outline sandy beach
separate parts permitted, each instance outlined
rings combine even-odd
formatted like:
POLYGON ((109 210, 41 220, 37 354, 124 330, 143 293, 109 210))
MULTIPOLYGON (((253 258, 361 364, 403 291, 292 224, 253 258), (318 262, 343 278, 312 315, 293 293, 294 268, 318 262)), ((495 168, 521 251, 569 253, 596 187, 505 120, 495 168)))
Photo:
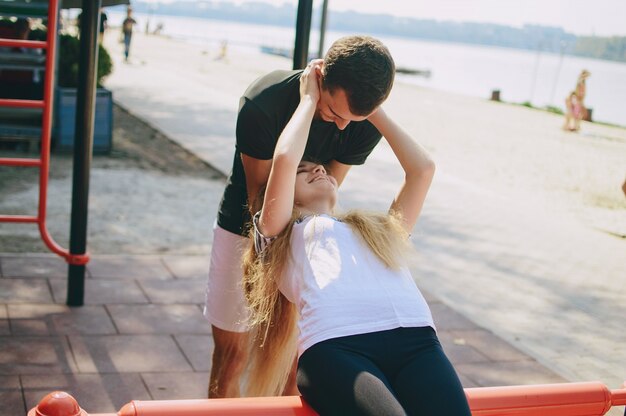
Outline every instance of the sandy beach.
MULTIPOLYGON (((561 131, 562 117, 543 111, 422 88, 397 82, 385 107, 388 113, 431 152, 437 164, 437 175, 413 240, 418 251, 412 269, 419 285, 450 307, 501 337, 569 381, 599 380, 617 388, 626 373, 623 322, 626 311, 626 283, 624 255, 626 244, 626 199, 620 188, 626 177, 626 129, 584 122, 580 134, 561 131)), ((130 63, 124 63, 117 34, 110 30, 104 42, 114 59, 114 72, 105 82, 120 107, 116 114, 116 133, 113 155, 94 157, 90 191, 89 250, 96 254, 148 254, 161 253, 209 255, 212 227, 224 180, 232 162, 236 113, 240 94, 253 79, 273 69, 289 69, 292 62, 283 58, 229 51, 225 59, 215 60, 219 50, 138 33, 133 38, 130 63), (168 156, 175 148, 167 147, 168 139, 187 150, 174 157, 177 168, 169 167, 168 156), (138 141, 123 139, 125 135, 141 135, 138 141)), ((364 166, 353 168, 342 188, 343 208, 365 205, 374 209, 386 209, 401 175, 385 143, 381 143, 364 166)), ((48 222, 53 235, 62 243, 67 240, 71 183, 69 158, 58 154, 53 161, 48 222)), ((0 224, 1 251, 45 251, 33 226, 0 224)), ((25 206, 36 206, 36 188, 23 179, 16 182, 1 181, 0 210, 9 213, 21 212, 25 206)), ((464 372, 482 364, 465 364, 464 372)))

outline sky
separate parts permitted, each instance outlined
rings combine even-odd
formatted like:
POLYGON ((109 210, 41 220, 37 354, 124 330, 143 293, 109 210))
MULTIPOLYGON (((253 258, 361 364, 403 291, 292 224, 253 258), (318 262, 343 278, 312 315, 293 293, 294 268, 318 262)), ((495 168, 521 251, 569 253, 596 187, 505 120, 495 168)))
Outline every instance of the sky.
MULTIPOLYGON (((525 24, 535 24, 562 27, 568 32, 578 35, 615 36, 626 36, 626 0, 328 0, 328 9, 333 10, 355 10, 367 13, 383 13, 425 19, 482 22, 487 22, 519 27, 525 24)), ((279 5, 284 3, 297 4, 298 0, 219 0, 239 4, 251 1, 260 1, 279 5)), ((317 7, 322 4, 322 0, 314 0, 314 6, 317 7)), ((153 2, 169 0, 146 0, 153 2)))

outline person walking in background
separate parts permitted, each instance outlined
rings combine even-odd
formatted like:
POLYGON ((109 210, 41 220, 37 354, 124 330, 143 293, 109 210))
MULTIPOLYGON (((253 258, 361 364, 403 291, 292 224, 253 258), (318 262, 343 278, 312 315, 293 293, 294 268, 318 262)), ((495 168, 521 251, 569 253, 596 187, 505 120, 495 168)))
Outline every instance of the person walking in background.
MULTIPOLYGON (((240 101, 236 130, 236 144, 232 170, 221 200, 214 232, 204 314, 212 327, 214 348, 209 386, 209 397, 236 397, 240 395, 240 379, 248 358, 248 310, 242 286, 242 257, 248 242, 248 225, 252 221, 248 207, 252 206, 259 190, 267 182, 277 139, 298 106, 300 99, 299 86, 302 70, 288 71, 278 70, 261 77, 249 86, 240 101)), ((381 138, 381 134, 367 118, 388 97, 393 84, 395 65, 389 51, 379 40, 366 36, 349 36, 335 41, 320 63, 320 98, 316 105, 315 116, 309 121, 308 144, 304 154, 320 161, 340 185, 352 166, 363 164, 381 138)), ((294 374, 284 393, 297 394, 294 374)))
POLYGON ((584 101, 586 96, 586 79, 590 76, 590 72, 586 70, 582 70, 577 80, 576 87, 567 97, 565 101, 565 122, 563 126, 563 130, 570 131, 579 131, 580 127, 580 121, 589 119, 588 115, 588 110, 585 105, 584 101))
POLYGON ((294 355, 298 355, 297 386, 304 399, 321 415, 439 415, 470 416, 470 410, 459 378, 440 345, 429 308, 405 262, 412 248, 409 237, 421 211, 435 171, 434 163, 426 152, 379 107, 366 118, 383 134, 404 172, 404 180, 387 214, 355 211, 340 215, 336 214, 337 182, 320 163, 303 160, 311 123, 320 97, 319 80, 322 65, 313 62, 301 75, 299 105, 278 139, 265 193, 256 200, 259 209, 253 217, 252 241, 244 261, 244 286, 252 312, 251 324, 255 330, 250 373, 247 380, 250 396, 279 395, 288 377, 294 355))
MULTIPOLYGON (((108 27, 108 16, 101 7, 99 15, 100 16, 99 21, 99 35, 98 40, 99 44, 102 44, 103 38, 105 32, 108 27)), ((76 24, 79 34, 81 29, 82 14, 81 11, 76 18, 76 24)))
POLYGON ((132 8, 128 5, 127 12, 127 16, 124 20, 122 24, 123 39, 124 45, 124 54, 126 63, 128 60, 131 41, 132 40, 133 26, 138 23, 132 18, 132 8))
POLYGON ((99 32, 99 36, 98 41, 99 39, 99 44, 102 44, 104 35, 106 30, 108 27, 108 17, 106 13, 103 9, 100 9, 100 21, 99 32))
POLYGON ((576 96, 578 101, 581 108, 580 118, 577 120, 589 120, 587 108, 585 104, 586 92, 587 92, 586 87, 586 79, 590 76, 590 72, 584 69, 579 76, 577 82, 575 90, 576 96))
POLYGON ((563 126, 563 130, 572 132, 579 131, 580 127, 580 120, 582 119, 583 109, 580 101, 576 92, 577 91, 572 91, 567 97, 565 101, 566 110, 565 111, 565 122, 563 126))

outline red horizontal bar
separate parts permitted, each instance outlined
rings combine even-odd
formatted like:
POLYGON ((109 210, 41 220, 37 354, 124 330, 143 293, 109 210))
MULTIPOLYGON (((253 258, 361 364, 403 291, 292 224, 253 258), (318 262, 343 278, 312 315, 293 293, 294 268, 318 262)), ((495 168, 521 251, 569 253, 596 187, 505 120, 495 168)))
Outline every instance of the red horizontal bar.
POLYGON ((35 167, 39 167, 42 163, 40 159, 30 158, 0 158, 0 166, 12 166, 35 167))
POLYGON ((0 99, 0 107, 5 107, 28 108, 44 108, 45 104, 43 100, 32 100, 10 99, 0 99))
POLYGON ((47 42, 43 41, 22 40, 16 39, 12 39, 0 38, 0 47, 16 47, 20 48, 43 49, 47 49, 47 42))
POLYGON ((615 406, 626 406, 626 381, 624 384, 624 388, 619 390, 611 390, 612 400, 612 405, 615 406))
POLYGON ((0 222, 26 223, 38 223, 39 221, 38 217, 34 216, 16 215, 0 215, 0 222))

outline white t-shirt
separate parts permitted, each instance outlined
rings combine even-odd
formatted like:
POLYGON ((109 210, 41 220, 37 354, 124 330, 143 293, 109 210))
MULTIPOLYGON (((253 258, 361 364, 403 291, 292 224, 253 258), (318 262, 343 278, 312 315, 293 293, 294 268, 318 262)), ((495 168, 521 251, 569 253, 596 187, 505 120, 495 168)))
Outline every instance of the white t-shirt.
MULTIPOLYGON (((333 338, 392 329, 400 327, 419 327, 430 326, 435 328, 429 307, 414 281, 407 267, 396 270, 389 269, 371 250, 358 234, 347 224, 327 215, 316 215, 307 217, 294 225, 291 237, 291 257, 280 280, 279 288, 286 298, 297 305, 300 315, 298 349, 299 355, 316 343, 333 338)), ((257 227, 256 232, 257 251, 262 251, 272 240, 261 235, 257 227)), ((257 215, 254 222, 256 229, 257 215)))

